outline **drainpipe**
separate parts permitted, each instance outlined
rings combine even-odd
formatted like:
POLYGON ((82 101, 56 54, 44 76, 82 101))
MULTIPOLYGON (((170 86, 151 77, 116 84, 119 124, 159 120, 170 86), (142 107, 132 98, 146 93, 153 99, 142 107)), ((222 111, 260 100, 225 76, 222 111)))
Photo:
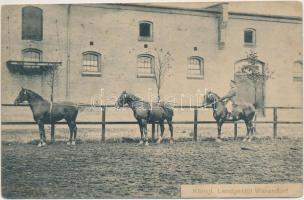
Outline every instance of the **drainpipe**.
POLYGON ((67 11, 67 25, 66 23, 67 37, 66 39, 67 43, 67 53, 66 76, 66 99, 69 99, 70 97, 70 66, 70 18, 71 8, 71 4, 68 4, 67 11))
POLYGON ((228 3, 223 3, 219 5, 219 8, 218 8, 221 13, 218 20, 219 20, 218 23, 219 38, 218 39, 219 49, 224 49, 226 42, 226 32, 228 21, 229 16, 228 11, 228 3))

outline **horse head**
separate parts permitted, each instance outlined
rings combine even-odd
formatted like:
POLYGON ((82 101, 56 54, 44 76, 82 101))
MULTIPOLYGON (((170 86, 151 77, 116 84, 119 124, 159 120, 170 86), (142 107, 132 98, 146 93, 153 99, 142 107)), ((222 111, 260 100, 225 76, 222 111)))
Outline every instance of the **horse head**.
POLYGON ((210 91, 207 91, 203 98, 203 107, 207 107, 212 105, 212 104, 216 103, 219 98, 218 95, 217 96, 214 92, 210 91))
POLYGON ((14 102, 15 105, 19 104, 25 101, 28 101, 29 96, 28 91, 29 90, 25 89, 22 87, 22 88, 14 102))
POLYGON ((118 98, 115 104, 115 107, 118 108, 122 107, 126 105, 129 105, 130 106, 133 102, 138 101, 140 101, 140 98, 135 96, 135 95, 132 94, 125 91, 123 91, 121 95, 118 98))
POLYGON ((118 98, 115 104, 115 107, 118 108, 123 107, 125 103, 125 99, 127 94, 126 91, 123 91, 119 97, 118 98))

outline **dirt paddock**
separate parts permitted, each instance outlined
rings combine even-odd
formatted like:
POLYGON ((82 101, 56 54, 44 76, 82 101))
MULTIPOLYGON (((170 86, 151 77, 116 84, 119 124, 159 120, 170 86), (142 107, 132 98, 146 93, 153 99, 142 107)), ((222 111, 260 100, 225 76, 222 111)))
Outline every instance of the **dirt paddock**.
POLYGON ((77 146, 67 146, 65 142, 68 135, 57 134, 57 143, 41 148, 36 147, 37 140, 31 140, 39 135, 30 131, 21 130, 22 134, 15 130, 16 136, 11 131, 2 131, 2 195, 7 198, 118 198, 137 198, 146 197, 153 198, 180 197, 180 184, 226 183, 275 183, 302 182, 302 137, 282 137, 274 140, 269 137, 255 137, 251 143, 245 143, 241 141, 241 137, 236 141, 229 137, 225 137, 222 143, 215 142, 213 138, 207 137, 199 138, 199 141, 195 143, 191 141, 191 137, 179 137, 172 146, 165 140, 163 144, 157 145, 152 143, 147 147, 137 145, 138 138, 109 138, 106 142, 102 143, 95 139, 79 139, 77 146))

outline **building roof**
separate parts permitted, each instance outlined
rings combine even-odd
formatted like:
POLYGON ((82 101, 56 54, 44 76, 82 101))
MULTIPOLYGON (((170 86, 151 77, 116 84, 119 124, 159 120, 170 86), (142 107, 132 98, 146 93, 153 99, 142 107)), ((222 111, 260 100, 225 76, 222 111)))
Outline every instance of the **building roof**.
MULTIPOLYGON (((287 1, 281 1, 270 2, 272 1, 267 2, 229 2, 229 12, 245 13, 249 13, 263 15, 278 15, 287 16, 302 17, 302 6, 300 2, 294 1, 289 2, 287 1)), ((215 6, 224 2, 217 3, 213 2, 192 2, 190 3, 155 3, 137 4, 139 5, 156 6, 170 8, 196 9, 211 9, 215 6)))
MULTIPOLYGON (((238 18, 248 18, 256 20, 272 20, 284 22, 289 22, 293 21, 297 23, 302 23, 302 5, 298 2, 230 2, 224 4, 228 4, 228 11, 231 16, 238 18)), ((221 12, 216 6, 220 3, 205 3, 207 2, 194 3, 189 3, 124 3, 102 4, 75 4, 73 5, 92 7, 107 7, 119 9, 140 10, 140 11, 151 12, 178 13, 180 14, 209 15, 220 14, 221 12)))

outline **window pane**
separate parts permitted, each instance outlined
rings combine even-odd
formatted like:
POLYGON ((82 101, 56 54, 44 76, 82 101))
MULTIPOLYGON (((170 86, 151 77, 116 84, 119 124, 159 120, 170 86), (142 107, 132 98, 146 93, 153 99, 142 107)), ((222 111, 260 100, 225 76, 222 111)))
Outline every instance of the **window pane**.
POLYGON ((100 56, 93 54, 87 54, 83 55, 83 71, 88 72, 96 72, 100 71, 99 66, 98 57, 100 56))
POLYGON ((190 60, 189 58, 188 65, 188 75, 203 75, 202 70, 202 60, 197 58, 191 58, 190 60))
POLYGON ((293 68, 293 80, 296 81, 302 81, 303 77, 302 79, 303 73, 303 64, 302 64, 299 62, 295 62, 293 68))
POLYGON ((37 51, 29 50, 27 50, 23 52, 23 61, 39 62, 40 60, 40 53, 37 51))
POLYGON ((152 68, 153 63, 152 62, 152 58, 147 56, 142 56, 138 58, 138 73, 141 74, 151 74, 153 73, 152 68))
POLYGON ((141 23, 140 26, 140 36, 145 37, 149 37, 151 36, 150 31, 150 26, 152 26, 148 23, 141 23))
POLYGON ((42 40, 42 34, 43 30, 42 29, 42 10, 38 8, 34 7, 24 7, 22 10, 22 39, 25 40, 42 40))
POLYGON ((245 31, 244 34, 244 42, 247 43, 253 43, 253 31, 245 31))

